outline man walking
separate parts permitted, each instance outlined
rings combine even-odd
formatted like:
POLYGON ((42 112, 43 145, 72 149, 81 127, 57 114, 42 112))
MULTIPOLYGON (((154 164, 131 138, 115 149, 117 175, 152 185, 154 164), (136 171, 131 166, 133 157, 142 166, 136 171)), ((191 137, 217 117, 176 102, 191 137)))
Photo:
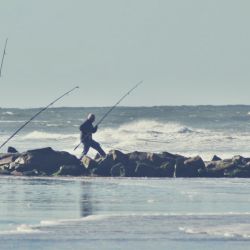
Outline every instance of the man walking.
POLYGON ((81 141, 83 144, 83 152, 80 158, 80 160, 82 159, 85 154, 86 156, 88 152, 91 146, 93 148, 103 157, 104 157, 107 155, 101 147, 99 143, 92 139, 92 134, 96 132, 98 128, 97 126, 93 126, 93 122, 95 121, 95 115, 90 113, 87 118, 80 127, 81 135, 81 141))

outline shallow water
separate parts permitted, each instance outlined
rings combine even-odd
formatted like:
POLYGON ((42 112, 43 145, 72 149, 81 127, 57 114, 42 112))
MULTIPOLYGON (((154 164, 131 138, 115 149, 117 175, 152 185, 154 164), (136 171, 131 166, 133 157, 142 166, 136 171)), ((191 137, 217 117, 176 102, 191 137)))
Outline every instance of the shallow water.
POLYGON ((0 184, 1 188, 0 195, 0 249, 7 249, 158 249, 249 249, 250 237, 250 198, 249 194, 250 184, 250 179, 152 179, 104 178, 38 178, 0 177, 0 184))

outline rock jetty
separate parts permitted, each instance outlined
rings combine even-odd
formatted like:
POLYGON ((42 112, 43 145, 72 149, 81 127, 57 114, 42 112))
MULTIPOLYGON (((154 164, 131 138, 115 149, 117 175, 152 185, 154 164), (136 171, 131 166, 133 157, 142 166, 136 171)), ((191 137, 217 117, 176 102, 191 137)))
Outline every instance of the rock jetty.
POLYGON ((47 148, 35 149, 20 153, 14 150, 9 153, 0 154, 0 175, 29 176, 93 176, 116 177, 180 177, 184 178, 205 177, 213 177, 217 178, 228 177, 233 177, 250 178, 250 158, 245 158, 241 156, 235 156, 230 159, 222 159, 215 155, 211 161, 204 161, 200 156, 192 157, 186 157, 181 155, 168 153, 168 152, 157 153, 137 152, 126 153, 116 150, 111 150, 104 159, 97 155, 94 159, 86 156, 81 161, 76 157, 67 152, 61 151, 56 151, 49 147, 47 148))

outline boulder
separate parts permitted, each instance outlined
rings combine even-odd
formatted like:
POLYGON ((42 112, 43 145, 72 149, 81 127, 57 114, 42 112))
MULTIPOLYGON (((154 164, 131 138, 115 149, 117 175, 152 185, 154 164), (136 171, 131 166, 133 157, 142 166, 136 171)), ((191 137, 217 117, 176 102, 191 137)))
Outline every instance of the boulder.
POLYGON ((10 175, 11 172, 9 170, 5 169, 2 169, 1 167, 0 171, 0 175, 10 175))
POLYGON ((148 161, 147 156, 149 155, 145 152, 133 151, 135 152, 129 153, 127 154, 129 161, 132 161, 137 162, 135 161, 143 162, 148 161))
POLYGON ((118 150, 111 150, 108 154, 112 156, 112 160, 117 163, 119 162, 120 163, 127 164, 128 160, 128 155, 125 154, 118 150))
POLYGON ((214 168, 209 169, 205 168, 207 169, 202 169, 198 170, 199 174, 200 177, 211 178, 220 178, 224 177, 224 170, 222 169, 212 169, 214 168))
POLYGON ((159 175, 159 171, 155 168, 150 165, 148 165, 144 163, 138 162, 135 170, 135 176, 138 177, 158 177, 159 175))
POLYGON ((178 158, 176 161, 175 172, 175 176, 178 177, 199 177, 200 170, 205 169, 205 165, 203 160, 202 160, 200 156, 195 156, 197 157, 187 158, 189 159, 182 158, 178 158))
POLYGON ((71 165, 79 166, 80 164, 80 160, 75 157, 75 156, 63 151, 54 151, 52 148, 48 147, 49 148, 44 148, 40 149, 30 150, 26 152, 21 154, 15 161, 15 163, 19 166, 15 168, 21 171, 30 171, 34 169, 43 172, 50 175, 50 174, 54 173, 59 170, 60 166, 65 165, 71 165))
POLYGON ((96 161, 91 158, 87 156, 84 156, 81 161, 83 165, 86 169, 91 170, 95 168, 97 168, 98 164, 96 161))
POLYGON ((106 156, 106 157, 99 160, 98 160, 96 168, 95 168, 91 171, 93 175, 107 176, 111 176, 111 171, 112 167, 119 163, 124 165, 125 166, 129 164, 129 159, 127 155, 122 153, 121 151, 115 150, 111 150, 106 156))
POLYGON ((144 163, 156 168, 160 167, 162 165, 167 162, 172 161, 177 157, 169 153, 165 152, 159 154, 155 153, 151 153, 141 152, 136 151, 128 154, 129 160, 131 162, 139 162, 144 163))
POLYGON ((125 177, 126 175, 126 169, 125 171, 126 167, 121 163, 118 163, 114 165, 111 169, 110 173, 112 177, 125 177))
POLYGON ((159 171, 160 176, 158 177, 172 177, 174 176, 175 166, 175 162, 176 162, 173 158, 172 161, 165 162, 165 163, 160 166, 159 171))
POLYGON ((91 170, 91 174, 101 176, 112 176, 110 175, 110 171, 112 167, 112 165, 113 167, 116 163, 112 160, 110 155, 107 155, 105 158, 98 162, 97 167, 91 170))
POLYGON ((19 153, 8 153, 4 154, 0 154, 0 166, 4 165, 9 164, 15 161, 20 155, 19 153))
POLYGON ((237 167, 238 166, 242 166, 246 165, 248 161, 243 157, 239 155, 235 156, 232 158, 232 160, 233 164, 237 167))
POLYGON ((224 159, 226 160, 214 161, 209 162, 206 164, 206 168, 204 169, 199 170, 200 176, 201 177, 214 177, 218 178, 225 177, 224 173, 226 172, 224 171, 230 171, 236 167, 236 166, 233 160, 231 159, 224 159))
POLYGON ((176 154, 173 154, 165 151, 160 154, 163 158, 177 159, 178 158, 186 158, 184 156, 176 154))
POLYGON ((15 148, 10 146, 9 148, 8 146, 7 152, 10 153, 18 153, 18 152, 15 148))
POLYGON ((59 169, 55 174, 54 172, 54 176, 79 176, 84 175, 86 174, 86 170, 84 166, 78 165, 64 165, 59 168, 59 169))
POLYGON ((240 178, 249 178, 250 176, 250 170, 249 170, 242 168, 239 168, 230 170, 224 172, 224 177, 228 177, 235 178, 235 177, 240 178))
POLYGON ((30 171, 23 171, 22 174, 24 176, 40 176, 43 174, 38 171, 39 170, 34 169, 30 171))
POLYGON ((221 158, 216 155, 214 155, 212 159, 212 161, 218 161, 223 160, 221 158))

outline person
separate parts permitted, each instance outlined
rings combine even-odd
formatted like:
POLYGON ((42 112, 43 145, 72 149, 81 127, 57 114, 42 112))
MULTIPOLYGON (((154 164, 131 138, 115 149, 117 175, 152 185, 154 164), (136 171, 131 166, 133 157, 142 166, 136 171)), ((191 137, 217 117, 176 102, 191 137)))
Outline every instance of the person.
POLYGON ((95 115, 91 113, 90 113, 87 118, 82 124, 79 129, 80 129, 81 133, 81 141, 83 145, 83 152, 80 158, 80 160, 82 159, 85 154, 86 156, 88 152, 91 147, 97 151, 102 157, 105 157, 107 155, 101 147, 99 143, 94 140, 93 141, 92 135, 94 132, 95 134, 98 128, 97 126, 93 126, 93 122, 95 121, 95 115))

